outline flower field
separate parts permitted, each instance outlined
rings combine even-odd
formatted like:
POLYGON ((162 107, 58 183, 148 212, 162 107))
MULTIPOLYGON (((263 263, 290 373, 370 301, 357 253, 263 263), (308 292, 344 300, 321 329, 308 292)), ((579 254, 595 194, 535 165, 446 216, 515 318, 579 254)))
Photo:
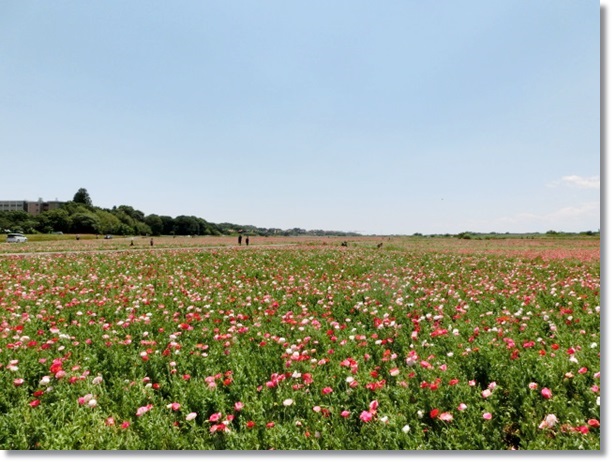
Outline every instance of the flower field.
POLYGON ((37 243, 34 252, 12 256, 11 251, 27 252, 27 247, 0 248, 0 307, 0 449, 359 449, 460 450, 600 449, 600 272, 599 239, 464 241, 453 239, 391 239, 378 249, 374 239, 357 241, 344 248, 333 240, 293 241, 237 247, 233 240, 195 249, 194 240, 183 243, 158 241, 152 250, 144 240, 132 251, 124 244, 97 241, 37 243))

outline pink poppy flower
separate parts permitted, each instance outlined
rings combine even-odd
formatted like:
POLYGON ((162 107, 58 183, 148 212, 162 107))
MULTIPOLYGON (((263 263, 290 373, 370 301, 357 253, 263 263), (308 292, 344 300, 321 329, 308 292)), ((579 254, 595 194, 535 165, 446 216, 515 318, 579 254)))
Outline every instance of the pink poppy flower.
POLYGON ((553 414, 550 414, 546 416, 544 420, 540 423, 538 428, 543 429, 553 428, 558 421, 557 417, 553 414))
POLYGON ((26 381, 22 378, 18 378, 13 381, 14 386, 20 386, 26 381))
POLYGON ((236 402, 234 405, 234 409, 237 411, 241 411, 244 407, 244 404, 241 402, 236 402))
POLYGON ((130 427, 130 422, 126 421, 124 421, 123 423, 122 421, 121 427, 122 429, 126 429, 130 427))
POLYGON ((40 405, 41 401, 37 399, 32 401, 29 404, 30 407, 34 408, 40 405))
POLYGON ((541 394, 545 399, 549 399, 552 398, 552 393, 550 389, 548 388, 544 388, 541 390, 541 394))
POLYGON ((184 418, 188 421, 194 420, 197 416, 197 413, 195 412, 191 412, 184 418))
POLYGON ((218 423, 220 424, 215 424, 211 426, 210 431, 210 433, 214 433, 218 431, 227 431, 229 430, 224 423, 218 423))
POLYGON ((208 420, 211 422, 216 422, 220 420, 222 416, 222 414, 220 413, 213 413, 209 418, 208 420))
POLYGON ((492 393, 490 389, 484 389, 481 394, 484 399, 485 397, 485 399, 491 396, 492 393))
POLYGON ((139 417, 143 415, 151 410, 153 406, 152 404, 148 404, 148 405, 140 407, 137 409, 136 416, 139 417))
POLYGON ((460 403, 457 409, 460 411, 463 411, 467 409, 467 405, 465 403, 461 403, 461 405, 460 403))
POLYGON ((105 425, 108 426, 114 426, 115 424, 115 420, 112 416, 105 419, 105 425))
POLYGON ((482 417, 483 417, 483 419, 487 420, 491 420, 492 418, 492 414, 488 412, 485 412, 482 417))
POLYGON ((449 422, 453 420, 453 417, 451 413, 447 412, 443 412, 443 413, 439 415, 439 419, 446 422, 449 422))
POLYGON ((344 418, 348 418, 350 416, 350 412, 348 410, 344 410, 339 414, 344 418))
POLYGON ((324 387, 322 390, 322 394, 327 395, 332 393, 333 391, 334 390, 330 387, 324 387))
POLYGON ((529 389, 533 390, 537 390, 538 388, 538 384, 534 382, 530 382, 532 383, 529 383, 528 388, 529 386, 529 389))
POLYGON ((179 410, 181 406, 180 403, 174 402, 167 405, 167 408, 172 410, 173 411, 177 411, 179 410))
POLYGON ((93 396, 92 394, 88 394, 81 397, 79 397, 77 401, 79 405, 84 405, 88 402, 93 398, 93 396))
POLYGON ((367 411, 362 411, 362 412, 360 415, 360 420, 362 420, 364 422, 368 422, 372 420, 373 416, 373 415, 371 412, 367 411))

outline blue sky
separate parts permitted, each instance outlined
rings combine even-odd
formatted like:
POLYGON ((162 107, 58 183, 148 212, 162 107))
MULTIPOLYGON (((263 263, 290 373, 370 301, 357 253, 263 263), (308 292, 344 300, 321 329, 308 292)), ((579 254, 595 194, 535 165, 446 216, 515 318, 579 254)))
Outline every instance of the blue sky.
POLYGON ((131 205, 147 214, 194 215, 215 223, 228 222, 266 227, 341 230, 370 234, 455 233, 465 231, 527 232, 598 230, 600 225, 600 3, 570 0, 424 1, 254 1, 0 2, 0 200, 70 200, 81 186, 86 188, 97 206, 131 205))

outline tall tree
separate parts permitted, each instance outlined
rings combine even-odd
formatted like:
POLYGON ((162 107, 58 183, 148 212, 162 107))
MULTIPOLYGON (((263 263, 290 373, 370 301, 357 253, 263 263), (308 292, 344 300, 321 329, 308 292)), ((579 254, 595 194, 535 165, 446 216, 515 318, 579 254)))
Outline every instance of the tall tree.
POLYGON ((71 217, 71 224, 72 232, 79 233, 89 233, 91 234, 100 232, 99 230, 100 224, 99 219, 94 213, 88 212, 90 213, 77 213, 71 217))
POLYGON ((69 232, 71 224, 70 218, 70 214, 67 210, 62 208, 58 208, 44 212, 39 216, 44 216, 47 218, 48 224, 52 229, 52 231, 56 231, 69 232))
POLYGON ((151 229, 151 233, 155 236, 160 236, 164 229, 164 225, 162 219, 158 215, 154 214, 149 214, 151 215, 146 216, 144 221, 151 229))
POLYGON ((143 212, 135 209, 131 206, 123 205, 121 205, 115 209, 119 210, 117 211, 123 212, 130 216, 132 218, 137 221, 143 221, 145 220, 145 216, 143 212))
POLYGON ((74 196, 73 200, 76 204, 77 203, 83 204, 90 207, 93 205, 90 197, 89 194, 85 188, 80 188, 74 196))
POLYGON ((175 229, 177 235, 199 235, 199 224, 195 216, 186 216, 182 215, 175 218, 175 229))
POLYGON ((162 234, 167 235, 173 235, 176 233, 175 226, 175 219, 169 216, 160 216, 163 225, 162 234))

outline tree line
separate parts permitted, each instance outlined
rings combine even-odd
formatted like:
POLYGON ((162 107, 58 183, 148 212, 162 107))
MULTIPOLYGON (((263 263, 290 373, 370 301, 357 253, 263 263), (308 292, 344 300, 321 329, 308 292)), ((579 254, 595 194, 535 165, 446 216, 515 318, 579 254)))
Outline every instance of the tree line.
POLYGON ((110 209, 94 206, 86 188, 80 188, 74 196, 73 200, 65 203, 61 207, 43 212, 38 215, 32 215, 24 211, 0 211, 0 230, 7 232, 40 233, 69 233, 115 235, 149 235, 153 236, 168 235, 188 236, 247 234, 259 236, 281 235, 285 236, 306 235, 359 235, 356 233, 349 233, 338 231, 313 230, 309 231, 299 228, 295 228, 284 230, 276 228, 263 228, 250 225, 241 225, 230 223, 214 224, 199 217, 182 215, 174 217, 154 214, 146 215, 141 211, 127 205, 114 206, 110 209))

